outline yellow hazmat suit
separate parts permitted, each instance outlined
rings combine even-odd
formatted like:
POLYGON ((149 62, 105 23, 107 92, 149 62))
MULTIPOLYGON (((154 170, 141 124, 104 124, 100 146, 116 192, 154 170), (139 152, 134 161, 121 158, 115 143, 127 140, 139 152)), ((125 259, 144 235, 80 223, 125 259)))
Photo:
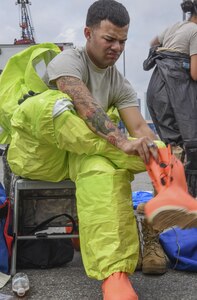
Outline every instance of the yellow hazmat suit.
MULTIPOLYGON (((88 276, 98 279, 103 279, 115 272, 124 272, 133 273, 137 264, 139 249, 137 229, 131 201, 131 182, 134 178, 134 174, 145 171, 145 166, 140 158, 136 156, 128 156, 91 131, 82 119, 78 117, 73 108, 71 99, 65 94, 57 90, 46 89, 45 91, 35 90, 42 93, 29 98, 17 107, 11 118, 11 137, 8 155, 9 165, 14 173, 23 177, 40 180, 57 181, 69 178, 76 183, 77 206, 79 223, 81 252, 85 269, 88 276), (54 114, 54 108, 58 100, 67 102, 66 109, 57 115, 54 114)), ((33 83, 29 85, 36 87, 36 80, 42 80, 33 76, 33 83)))

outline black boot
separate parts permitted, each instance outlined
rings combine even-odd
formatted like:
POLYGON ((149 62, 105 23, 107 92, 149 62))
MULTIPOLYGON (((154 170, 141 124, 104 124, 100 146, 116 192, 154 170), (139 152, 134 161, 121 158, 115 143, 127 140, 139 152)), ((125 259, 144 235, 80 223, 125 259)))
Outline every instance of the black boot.
POLYGON ((194 197, 196 197, 197 195, 197 147, 196 143, 190 143, 185 146, 186 155, 185 172, 188 189, 189 193, 194 197))

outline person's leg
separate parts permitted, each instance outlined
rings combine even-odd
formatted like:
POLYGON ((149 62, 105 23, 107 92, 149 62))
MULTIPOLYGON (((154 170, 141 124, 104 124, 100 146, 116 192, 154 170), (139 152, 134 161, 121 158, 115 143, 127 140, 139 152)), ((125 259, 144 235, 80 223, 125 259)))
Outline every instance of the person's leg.
MULTIPOLYGON (((196 164, 197 156, 197 100, 196 102, 197 94, 197 86, 196 81, 192 80, 191 77, 187 71, 183 72, 182 69, 182 65, 181 61, 175 60, 171 66, 174 71, 170 73, 170 77, 166 72, 167 77, 168 87, 168 93, 174 115, 177 125, 179 131, 182 139, 181 143, 177 143, 176 139, 174 143, 182 145, 185 152, 185 173, 189 192, 193 197, 197 197, 197 162, 196 164), (177 75, 179 76, 179 80, 177 80, 177 75)), ((171 71, 169 68, 169 72, 171 71)))
POLYGON ((177 123, 169 96, 168 97, 167 85, 164 80, 159 69, 156 67, 153 72, 149 84, 147 91, 147 104, 150 115, 153 122, 156 128, 157 133, 162 141, 168 144, 174 143, 179 145, 182 141, 180 130, 177 123))
POLYGON ((95 155, 89 156, 70 153, 69 156, 70 175, 71 179, 75 181, 76 185, 77 206, 79 222, 80 242, 82 256, 85 269, 88 276, 100 280, 104 280, 103 287, 103 291, 104 299, 134 299, 138 299, 128 279, 127 273, 132 274, 135 270, 137 262, 139 249, 139 244, 136 223, 131 200, 131 176, 129 171, 117 168, 114 164, 104 157, 95 155))
MULTIPOLYGON (((121 169, 125 169, 129 170, 133 174, 134 174, 146 171, 146 167, 142 160, 139 156, 132 155, 128 155, 123 152, 112 145, 109 142, 95 134, 90 130, 83 120, 76 115, 70 111, 66 111, 54 119, 55 134, 58 148, 62 150, 66 150, 72 153, 80 155, 84 154, 89 155, 100 155, 107 158, 114 163, 117 167, 121 169)), ((164 143, 160 141, 155 141, 159 148, 166 147, 164 143)))
MULTIPOLYGON (((109 158, 114 164, 120 168, 128 169, 134 173, 137 173, 144 170, 144 165, 142 161, 139 157, 135 156, 129 156, 120 151, 102 139, 97 136, 92 132, 88 128, 81 119, 74 115, 70 112, 66 112, 64 117, 63 115, 55 121, 55 125, 57 125, 56 135, 58 139, 60 147, 68 147, 67 149, 72 152, 80 154, 85 152, 90 155, 95 154, 99 154, 109 158), (64 140, 68 141, 64 144, 64 140)), ((147 250, 149 254, 151 251, 151 263, 153 263, 154 273, 160 273, 160 270, 158 270, 158 264, 163 266, 163 258, 159 260, 157 255, 154 256, 154 249, 152 249, 152 243, 156 244, 155 236, 152 238, 146 234, 149 231, 144 231, 145 240, 149 239, 149 243, 147 245, 147 250), (153 257, 155 258, 155 262, 152 261, 153 257)), ((73 172, 78 173, 75 169, 73 164, 69 164, 73 166, 70 169, 70 176, 72 177, 73 172)), ((159 141, 157 143, 159 147, 164 147, 164 144, 159 141)), ((163 267, 163 269, 166 268, 166 263, 163 267)))
POLYGON ((76 184, 77 205, 80 231, 80 239, 83 259, 88 276, 99 279, 103 279, 107 277, 111 274, 118 271, 133 273, 137 262, 138 254, 138 243, 136 223, 132 207, 131 196, 130 174, 127 170, 117 169, 112 162, 105 158, 100 156, 88 156, 84 155, 80 156, 70 153, 69 161, 71 178, 76 184))
POLYGON ((185 145, 186 160, 185 167, 185 171, 188 188, 189 193, 194 197, 197 197, 197 142, 190 142, 185 145))
POLYGON ((145 203, 140 203, 136 210, 139 224, 139 230, 142 243, 142 250, 141 248, 142 256, 141 269, 144 274, 148 274, 161 275, 167 272, 168 267, 167 266, 167 259, 164 251, 159 241, 159 236, 161 232, 162 231, 154 230, 154 229, 151 224, 149 224, 146 218, 144 213, 144 209, 145 203))

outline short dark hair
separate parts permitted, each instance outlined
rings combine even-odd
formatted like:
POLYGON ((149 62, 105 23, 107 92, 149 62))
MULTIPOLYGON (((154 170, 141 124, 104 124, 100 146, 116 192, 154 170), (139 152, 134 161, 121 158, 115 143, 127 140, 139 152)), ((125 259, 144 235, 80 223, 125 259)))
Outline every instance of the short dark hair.
POLYGON ((181 7, 184 13, 188 13, 187 12, 191 14, 192 15, 197 15, 197 0, 192 0, 194 1, 188 0, 185 1, 181 3, 181 7))
POLYGON ((91 26, 89 27, 100 25, 100 21, 107 20, 119 27, 123 27, 129 24, 130 23, 130 19, 129 14, 126 8, 120 3, 114 0, 98 0, 93 3, 89 8, 87 14, 86 22, 86 26, 91 26))

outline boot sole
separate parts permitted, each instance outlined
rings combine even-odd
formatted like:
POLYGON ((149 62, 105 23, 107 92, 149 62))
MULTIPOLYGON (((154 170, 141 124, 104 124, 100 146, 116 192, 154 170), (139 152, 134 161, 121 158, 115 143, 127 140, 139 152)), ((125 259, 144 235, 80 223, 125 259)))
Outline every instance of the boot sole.
POLYGON ((148 172, 158 193, 155 197, 150 200, 145 206, 145 213, 148 221, 152 224, 153 228, 159 230, 163 230, 173 226, 178 226, 183 229, 197 227, 197 202, 188 192, 188 191, 183 164, 173 155, 171 153, 171 148, 169 145, 167 149, 164 148, 159 150, 160 163, 159 165, 152 159, 147 167, 148 172))
POLYGON ((152 224, 153 228, 160 231, 173 226, 177 226, 183 229, 196 228, 197 226, 197 211, 189 212, 188 211, 183 209, 171 208, 172 209, 162 207, 162 211, 155 211, 152 215, 147 218, 150 223, 152 224))
POLYGON ((167 269, 165 268, 156 268, 158 269, 154 268, 156 269, 146 268, 142 268, 142 272, 143 274, 156 275, 162 275, 166 273, 167 271, 167 269))
POLYGON ((189 194, 183 189, 179 186, 173 185, 169 187, 160 192, 145 205, 145 213, 147 217, 148 221, 152 223, 153 228, 161 230, 174 226, 178 226, 183 229, 188 228, 192 228, 197 227, 197 201, 189 194))

